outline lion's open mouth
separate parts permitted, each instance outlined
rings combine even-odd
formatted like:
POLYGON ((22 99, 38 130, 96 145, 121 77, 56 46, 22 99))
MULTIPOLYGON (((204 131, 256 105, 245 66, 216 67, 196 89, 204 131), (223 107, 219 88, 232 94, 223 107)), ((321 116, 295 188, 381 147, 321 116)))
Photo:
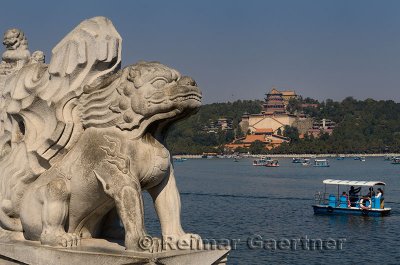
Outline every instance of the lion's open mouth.
POLYGON ((169 98, 170 102, 172 102, 176 105, 174 109, 163 113, 159 113, 153 116, 146 121, 149 125, 146 131, 156 137, 161 139, 162 132, 165 133, 171 125, 177 121, 182 119, 197 112, 201 104, 202 94, 196 91, 192 91, 185 93, 179 93, 169 98), (182 103, 186 101, 188 103, 182 103))
POLYGON ((189 100, 194 100, 200 102, 201 102, 202 96, 200 94, 196 93, 192 92, 194 93, 185 94, 181 94, 175 95, 176 96, 170 98, 171 101, 176 102, 181 102, 189 100))

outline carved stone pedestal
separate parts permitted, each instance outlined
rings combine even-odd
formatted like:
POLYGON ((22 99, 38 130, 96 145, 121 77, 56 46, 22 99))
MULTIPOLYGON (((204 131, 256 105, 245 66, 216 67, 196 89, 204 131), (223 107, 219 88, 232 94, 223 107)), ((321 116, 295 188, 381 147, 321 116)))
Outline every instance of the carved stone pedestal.
POLYGON ((41 265, 68 265, 75 264, 96 265, 149 264, 154 265, 158 264, 173 265, 196 265, 217 264, 219 265, 226 264, 229 250, 202 250, 198 251, 186 250, 177 250, 158 253, 154 254, 146 253, 129 252, 125 250, 123 246, 100 239, 83 239, 80 247, 68 248, 55 248, 46 246, 42 246, 39 242, 14 240, 10 240, 7 242, 0 242, 0 264, 18 264, 41 265))

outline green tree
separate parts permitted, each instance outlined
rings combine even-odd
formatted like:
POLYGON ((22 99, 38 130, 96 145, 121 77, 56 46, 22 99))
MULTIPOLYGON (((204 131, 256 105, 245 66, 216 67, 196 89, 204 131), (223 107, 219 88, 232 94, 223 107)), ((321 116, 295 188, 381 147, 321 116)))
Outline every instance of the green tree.
POLYGON ((258 140, 257 140, 252 143, 251 144, 249 148, 250 153, 253 154, 264 154, 265 152, 265 144, 262 142, 258 140))
POLYGON ((299 132, 297 128, 295 127, 285 125, 283 134, 284 136, 289 138, 294 142, 298 142, 299 140, 299 132))
MULTIPOLYGON (((278 148, 268 151, 272 153, 319 153, 323 152, 336 153, 358 153, 363 152, 367 153, 380 152, 400 152, 400 104, 390 100, 381 100, 367 99, 362 101, 349 97, 340 102, 329 99, 321 103, 311 98, 299 99, 301 103, 318 104, 318 108, 310 107, 301 109, 305 114, 317 120, 324 119, 334 120, 337 124, 331 135, 321 134, 318 139, 312 136, 299 139, 299 131, 293 127, 285 127, 281 134, 290 138, 290 143, 284 143, 278 148)), ((233 129, 237 137, 245 135, 240 128, 239 123, 244 113, 260 113, 262 101, 241 100, 239 101, 204 105, 197 114, 173 126, 167 138, 167 143, 173 154, 200 154, 204 152, 213 152, 225 144, 232 141, 232 133, 228 131, 215 134, 204 132, 204 126, 217 119, 223 117, 233 120, 233 129)), ((248 149, 244 148, 240 150, 246 153, 248 149)))
POLYGON ((225 139, 224 143, 228 143, 232 142, 235 138, 234 131, 232 130, 227 130, 225 134, 225 139))
POLYGON ((286 108, 288 112, 293 114, 298 112, 302 110, 301 103, 302 105, 301 99, 293 98, 291 98, 288 103, 286 108))
POLYGON ((234 151, 238 153, 248 153, 249 151, 249 149, 245 147, 237 147, 234 151))

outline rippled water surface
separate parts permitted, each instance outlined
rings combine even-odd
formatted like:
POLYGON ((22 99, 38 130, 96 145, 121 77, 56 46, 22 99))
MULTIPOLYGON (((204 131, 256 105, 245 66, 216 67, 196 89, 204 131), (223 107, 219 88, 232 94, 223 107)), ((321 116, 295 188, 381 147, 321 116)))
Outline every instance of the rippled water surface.
MULTIPOLYGON (((399 238, 400 232, 400 165, 393 165, 381 158, 367 158, 365 163, 348 158, 342 161, 331 159, 329 168, 314 168, 291 163, 291 159, 279 159, 280 168, 253 167, 251 159, 243 159, 238 162, 228 159, 195 159, 175 164, 178 187, 181 193, 183 226, 185 230, 200 234, 202 238, 215 239, 223 243, 222 239, 240 240, 229 256, 228 264, 400 264, 399 238), (386 182, 385 207, 392 207, 392 214, 387 217, 334 216, 315 216, 312 209, 313 196, 316 191, 323 189, 322 180, 328 178, 359 180, 381 180, 386 182), (315 240, 316 246, 310 240, 307 249, 306 238, 315 240), (324 241, 322 249, 319 245, 320 240, 324 241)), ((150 198, 145 195, 146 226, 151 235, 160 235, 160 228, 150 198)), ((332 186, 332 193, 336 189, 332 186)))

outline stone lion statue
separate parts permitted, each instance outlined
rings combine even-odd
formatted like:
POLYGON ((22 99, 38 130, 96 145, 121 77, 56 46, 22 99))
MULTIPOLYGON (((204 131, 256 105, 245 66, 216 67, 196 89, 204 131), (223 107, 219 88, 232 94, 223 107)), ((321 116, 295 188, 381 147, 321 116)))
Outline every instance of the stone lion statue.
POLYGON ((19 29, 14 28, 6 31, 4 37, 3 43, 6 47, 6 51, 2 55, 2 60, 0 64, 0 74, 5 74, 10 71, 20 69, 23 65, 29 61, 30 57, 30 53, 28 49, 28 45, 27 40, 24 33, 19 29))
POLYGON ((125 247, 129 250, 140 251, 139 240, 146 235, 143 212, 142 190, 149 191, 160 221, 163 236, 168 236, 177 240, 187 237, 200 237, 183 232, 180 219, 180 198, 177 188, 170 154, 165 146, 166 132, 173 123, 196 112, 201 104, 201 93, 193 79, 157 62, 141 62, 121 69, 121 38, 108 18, 96 17, 82 22, 53 49, 50 63, 45 65, 42 53, 34 63, 25 64, 20 70, 7 75, 0 88, 0 225, 3 231, 22 232, 25 239, 39 241, 45 245, 69 247, 78 245, 81 238, 100 237, 104 232, 103 227, 120 219, 124 227, 125 247), (117 215, 109 214, 116 210, 117 215))

